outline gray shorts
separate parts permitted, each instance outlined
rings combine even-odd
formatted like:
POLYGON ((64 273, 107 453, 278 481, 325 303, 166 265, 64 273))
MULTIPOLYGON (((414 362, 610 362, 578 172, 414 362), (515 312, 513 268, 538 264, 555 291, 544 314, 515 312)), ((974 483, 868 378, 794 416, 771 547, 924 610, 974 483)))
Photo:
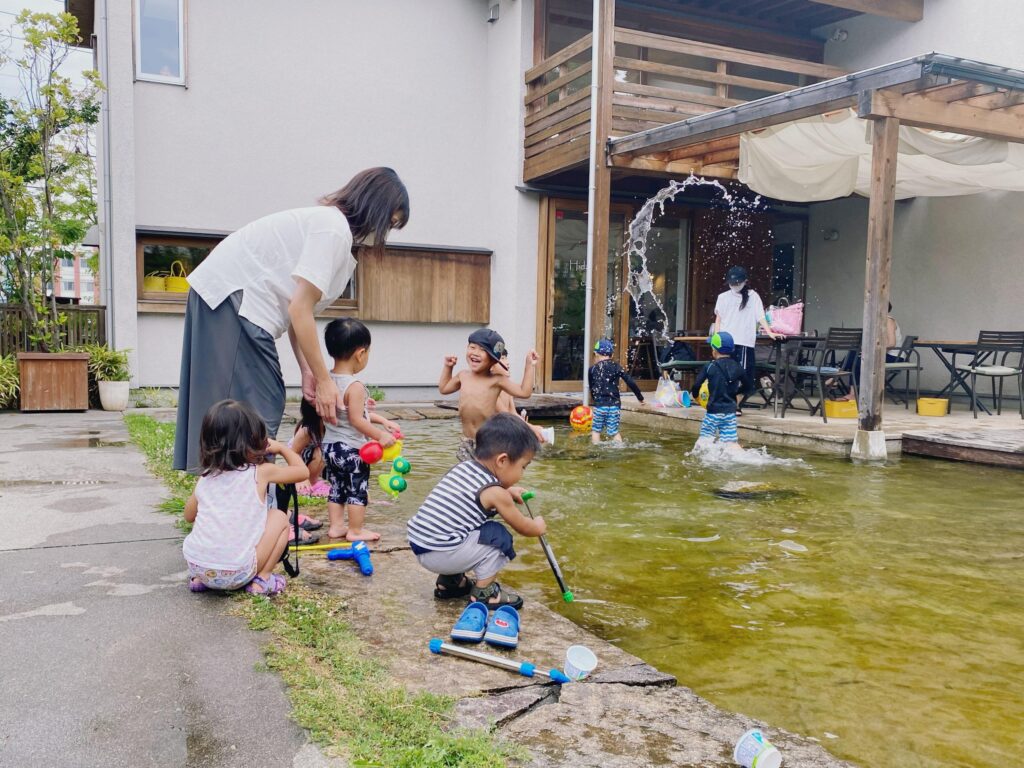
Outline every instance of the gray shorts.
POLYGON ((493 547, 479 544, 480 530, 473 530, 458 547, 448 550, 431 551, 417 556, 418 561, 425 569, 440 575, 453 575, 473 571, 478 581, 493 577, 507 565, 509 560, 501 551, 493 547))

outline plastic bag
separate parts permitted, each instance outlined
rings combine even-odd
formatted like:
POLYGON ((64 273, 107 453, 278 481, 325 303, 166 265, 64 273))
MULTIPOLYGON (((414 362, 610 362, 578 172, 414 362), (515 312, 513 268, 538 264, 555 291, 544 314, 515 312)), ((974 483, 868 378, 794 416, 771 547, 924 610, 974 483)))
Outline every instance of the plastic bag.
POLYGON ((680 405, 679 400, 679 389, 677 383, 669 378, 663 377, 659 379, 653 400, 654 404, 663 407, 677 407, 680 405))

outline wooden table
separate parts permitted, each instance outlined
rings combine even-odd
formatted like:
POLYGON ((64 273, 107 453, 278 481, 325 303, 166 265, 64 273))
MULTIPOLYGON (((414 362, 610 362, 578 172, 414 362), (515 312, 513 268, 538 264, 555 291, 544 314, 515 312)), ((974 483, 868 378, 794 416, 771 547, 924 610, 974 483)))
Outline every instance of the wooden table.
MULTIPOLYGON (((943 397, 948 393, 951 397, 957 386, 963 389, 969 399, 973 400, 974 394, 966 379, 955 367, 955 358, 957 354, 966 353, 975 355, 977 351, 977 341, 951 340, 917 340, 914 344, 915 348, 931 348, 943 365, 950 374, 950 382, 937 395, 938 399, 943 397), (947 357, 946 353, 951 353, 951 357, 947 357)), ((991 414, 988 408, 978 398, 978 405, 987 414, 991 414)))

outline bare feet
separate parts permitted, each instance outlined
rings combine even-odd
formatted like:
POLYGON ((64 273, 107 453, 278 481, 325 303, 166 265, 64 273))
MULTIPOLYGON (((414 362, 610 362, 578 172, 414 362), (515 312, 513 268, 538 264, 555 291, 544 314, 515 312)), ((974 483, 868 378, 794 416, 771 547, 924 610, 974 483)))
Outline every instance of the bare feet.
POLYGON ((340 540, 341 539, 346 539, 348 532, 349 532, 347 528, 343 528, 336 532, 334 528, 329 528, 326 535, 328 539, 340 540))
POLYGON ((345 538, 350 542, 361 541, 366 541, 371 542, 378 541, 381 537, 381 535, 368 529, 351 529, 345 534, 345 538))

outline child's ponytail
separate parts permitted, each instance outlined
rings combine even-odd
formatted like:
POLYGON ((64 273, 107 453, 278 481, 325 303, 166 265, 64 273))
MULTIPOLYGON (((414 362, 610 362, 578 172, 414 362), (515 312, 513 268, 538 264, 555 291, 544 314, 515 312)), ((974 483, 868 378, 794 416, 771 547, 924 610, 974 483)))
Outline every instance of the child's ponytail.
POLYGON ((749 295, 750 289, 748 284, 744 284, 744 285, 741 291, 742 298, 740 306, 741 311, 746 307, 749 299, 749 295))

